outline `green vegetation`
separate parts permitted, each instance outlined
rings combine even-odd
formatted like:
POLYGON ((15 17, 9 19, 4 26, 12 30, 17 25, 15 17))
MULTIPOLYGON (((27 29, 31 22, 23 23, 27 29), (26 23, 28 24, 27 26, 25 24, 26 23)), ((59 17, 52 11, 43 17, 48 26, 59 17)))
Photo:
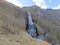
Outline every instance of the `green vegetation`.
POLYGON ((50 38, 50 40, 48 41, 48 39, 47 40, 48 42, 49 42, 53 44, 54 43, 58 42, 58 43, 60 42, 60 35, 59 35, 60 33, 54 31, 54 28, 57 28, 58 29, 59 28, 60 29, 60 26, 53 23, 43 18, 35 18, 35 19, 33 18, 35 23, 36 22, 41 28, 48 32, 47 33, 50 35, 47 37, 46 38, 50 38), (51 42, 50 42, 51 39, 51 42), (49 36, 51 36, 49 37, 49 36))
POLYGON ((47 24, 45 25, 49 26, 57 28, 60 28, 60 26, 53 23, 43 18, 37 18, 36 20, 40 22, 38 23, 47 24))

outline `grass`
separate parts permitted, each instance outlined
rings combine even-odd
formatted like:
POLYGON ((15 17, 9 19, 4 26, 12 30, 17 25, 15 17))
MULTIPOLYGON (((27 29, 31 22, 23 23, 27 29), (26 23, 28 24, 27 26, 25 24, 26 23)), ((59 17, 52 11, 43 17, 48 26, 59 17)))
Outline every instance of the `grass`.
POLYGON ((7 24, 4 23, 2 20, 0 20, 0 45, 40 45, 41 44, 41 45, 51 45, 49 43, 46 42, 41 40, 37 40, 35 38, 33 38, 25 30, 22 30, 14 26, 11 25, 10 29, 8 26, 6 26, 7 24), (14 29, 14 32, 16 32, 17 34, 14 33, 12 33, 14 29), (6 28, 9 28, 6 30, 6 28), (19 32, 18 34, 17 31, 19 32), (9 30, 8 32, 7 30, 9 30), (18 30, 16 31, 16 30, 18 30), (13 27, 13 28, 12 27, 13 27), (11 31, 11 32, 10 32, 11 31))
POLYGON ((41 40, 37 40, 29 36, 25 31, 21 31, 19 35, 14 34, 16 35, 8 34, 3 34, 5 35, 1 34, 0 35, 0 45, 41 45, 39 44, 44 45, 50 45, 50 44, 46 42, 41 40))
MULTIPOLYGON (((55 28, 60 29, 60 26, 56 24, 53 23, 43 18, 35 18, 35 20, 34 21, 36 21, 36 22, 41 28, 44 29, 45 31, 47 31, 48 34, 48 33, 52 40, 51 41, 50 43, 54 43, 55 42, 55 43, 58 42, 59 43, 60 42, 60 35, 59 35, 60 33, 55 32, 55 30, 54 30, 55 28)), ((46 37, 49 38, 49 37, 46 37)), ((48 40, 48 39, 47 39, 48 40)), ((48 41, 49 42, 49 41, 48 41)))
POLYGON ((37 18, 37 22, 38 20, 39 22, 47 25, 52 27, 59 28, 60 28, 60 26, 53 23, 45 19, 41 18, 37 18))

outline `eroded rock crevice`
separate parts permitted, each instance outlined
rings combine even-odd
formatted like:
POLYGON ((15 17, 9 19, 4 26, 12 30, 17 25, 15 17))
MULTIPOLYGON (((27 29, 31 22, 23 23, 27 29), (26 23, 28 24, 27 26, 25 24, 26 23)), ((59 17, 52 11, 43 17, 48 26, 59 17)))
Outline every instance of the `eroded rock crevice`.
POLYGON ((44 38, 46 34, 46 32, 42 32, 42 33, 43 34, 39 35, 37 30, 38 30, 36 26, 36 24, 34 24, 33 20, 32 22, 32 17, 30 12, 26 12, 26 29, 29 35, 30 35, 34 38, 44 40, 44 38))

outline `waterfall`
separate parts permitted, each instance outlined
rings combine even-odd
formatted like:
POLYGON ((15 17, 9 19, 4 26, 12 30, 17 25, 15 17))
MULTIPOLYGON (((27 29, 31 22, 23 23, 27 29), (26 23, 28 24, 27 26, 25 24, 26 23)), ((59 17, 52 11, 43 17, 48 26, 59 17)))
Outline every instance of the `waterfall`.
POLYGON ((39 35, 38 37, 36 29, 34 28, 34 24, 32 20, 31 14, 32 13, 28 12, 27 12, 28 14, 27 18, 28 16, 27 20, 28 26, 27 25, 28 29, 29 30, 27 30, 30 35, 34 38, 44 40, 46 33, 43 33, 43 35, 39 35))
POLYGON ((28 12, 28 16, 29 20, 28 18, 29 22, 29 27, 28 32, 32 37, 36 37, 37 36, 36 31, 34 28, 34 25, 32 19, 30 12, 28 12))

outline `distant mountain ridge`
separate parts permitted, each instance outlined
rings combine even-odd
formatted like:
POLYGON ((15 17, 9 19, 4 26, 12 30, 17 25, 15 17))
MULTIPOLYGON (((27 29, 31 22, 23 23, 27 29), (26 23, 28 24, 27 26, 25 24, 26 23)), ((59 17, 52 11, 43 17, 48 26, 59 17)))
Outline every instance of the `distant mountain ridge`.
POLYGON ((35 5, 30 7, 26 7, 24 8, 23 6, 23 9, 26 9, 33 12, 37 15, 39 16, 37 17, 42 17, 50 21, 52 21, 52 22, 57 24, 60 25, 60 10, 56 9, 55 10, 53 9, 42 9, 39 7, 35 5))

